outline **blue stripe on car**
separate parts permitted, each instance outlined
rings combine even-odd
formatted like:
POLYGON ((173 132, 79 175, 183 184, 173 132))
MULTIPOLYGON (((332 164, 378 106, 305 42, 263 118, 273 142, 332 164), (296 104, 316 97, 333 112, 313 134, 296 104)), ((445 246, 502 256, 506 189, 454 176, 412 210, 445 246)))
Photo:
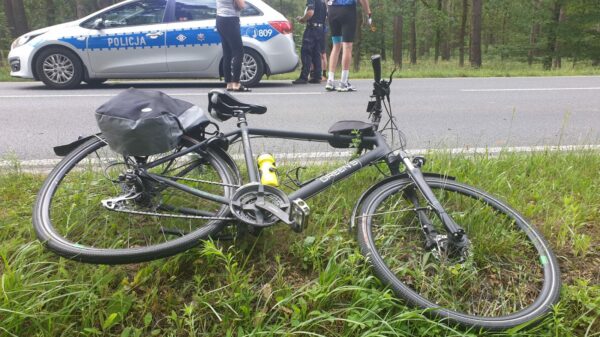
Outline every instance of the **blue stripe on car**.
MULTIPOLYGON (((58 40, 70 44, 74 47, 81 50, 101 50, 149 48, 173 47, 220 44, 221 40, 219 35, 215 28, 204 27, 206 28, 196 28, 172 30, 168 30, 166 36, 160 36, 154 39, 146 35, 157 31, 118 34, 95 36, 89 36, 87 40, 87 48, 85 40, 81 41, 79 37, 65 37, 58 40)), ((280 34, 278 31, 268 24, 254 25, 242 26, 240 30, 241 35, 250 38, 263 42, 267 41, 280 34)))

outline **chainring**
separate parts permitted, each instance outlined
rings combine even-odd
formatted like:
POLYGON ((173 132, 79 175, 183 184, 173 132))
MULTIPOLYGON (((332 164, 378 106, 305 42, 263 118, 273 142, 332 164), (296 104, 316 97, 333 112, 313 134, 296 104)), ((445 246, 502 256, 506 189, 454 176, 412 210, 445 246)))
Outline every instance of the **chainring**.
POLYGON ((289 199, 285 193, 277 188, 256 183, 250 183, 239 188, 232 197, 230 208, 233 215, 241 221, 252 226, 263 227, 271 226, 280 220, 277 216, 256 206, 258 201, 263 201, 272 204, 284 212, 289 214, 290 204, 289 199))

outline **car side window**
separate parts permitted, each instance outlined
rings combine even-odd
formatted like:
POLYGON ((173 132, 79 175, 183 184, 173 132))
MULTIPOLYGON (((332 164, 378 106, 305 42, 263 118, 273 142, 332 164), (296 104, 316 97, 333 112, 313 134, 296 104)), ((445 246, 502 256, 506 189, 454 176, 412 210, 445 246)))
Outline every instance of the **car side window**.
POLYGON ((212 19, 216 18, 216 0, 177 0, 175 6, 175 21, 188 21, 203 20, 212 19))
POLYGON ((103 21, 104 28, 122 27, 144 25, 162 23, 165 11, 167 0, 142 0, 118 7, 103 13, 85 22, 83 26, 90 27, 95 23, 94 22, 101 18, 103 21))
MULTIPOLYGON (((177 0, 175 6, 175 21, 188 21, 212 19, 216 18, 216 0, 177 0)), ((246 1, 246 6, 239 15, 244 16, 254 16, 261 15, 261 12, 255 7, 247 2, 246 1)))
POLYGON ((244 9, 241 11, 240 16, 244 17, 249 16, 258 16, 262 15, 261 11, 259 10, 255 7, 247 2, 244 4, 246 5, 244 9))

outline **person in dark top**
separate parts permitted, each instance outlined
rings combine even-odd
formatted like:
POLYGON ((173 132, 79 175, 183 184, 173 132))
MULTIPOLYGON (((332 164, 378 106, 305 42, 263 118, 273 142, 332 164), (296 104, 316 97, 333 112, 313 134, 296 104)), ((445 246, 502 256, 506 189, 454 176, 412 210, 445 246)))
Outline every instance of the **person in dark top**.
POLYGON ((306 8, 304 16, 295 18, 301 23, 305 23, 306 27, 303 36, 301 51, 301 55, 302 67, 300 77, 291 83, 295 84, 320 83, 321 79, 321 54, 323 43, 325 26, 325 22, 327 14, 327 9, 325 0, 307 0, 306 8), (309 82, 309 72, 311 78, 309 82))

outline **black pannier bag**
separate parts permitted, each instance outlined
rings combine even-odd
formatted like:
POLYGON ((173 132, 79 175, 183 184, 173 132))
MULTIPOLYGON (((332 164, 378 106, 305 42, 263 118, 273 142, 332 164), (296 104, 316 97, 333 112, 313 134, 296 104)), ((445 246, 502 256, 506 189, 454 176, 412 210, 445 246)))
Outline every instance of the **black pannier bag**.
MULTIPOLYGON (((374 136, 373 124, 361 121, 349 120, 343 120, 335 123, 329 128, 328 132, 334 135, 336 137, 328 141, 331 146, 335 148, 349 148, 353 146, 352 140, 358 138, 363 137, 374 136)), ((371 146, 365 148, 373 148, 371 146)))
POLYGON ((124 155, 137 156, 146 156, 169 151, 177 146, 182 135, 193 128, 206 126, 210 121, 207 116, 201 108, 188 102, 173 98, 160 91, 150 90, 140 90, 131 88, 114 97, 105 103, 96 110, 96 118, 98 125, 108 144, 113 150, 124 155))

